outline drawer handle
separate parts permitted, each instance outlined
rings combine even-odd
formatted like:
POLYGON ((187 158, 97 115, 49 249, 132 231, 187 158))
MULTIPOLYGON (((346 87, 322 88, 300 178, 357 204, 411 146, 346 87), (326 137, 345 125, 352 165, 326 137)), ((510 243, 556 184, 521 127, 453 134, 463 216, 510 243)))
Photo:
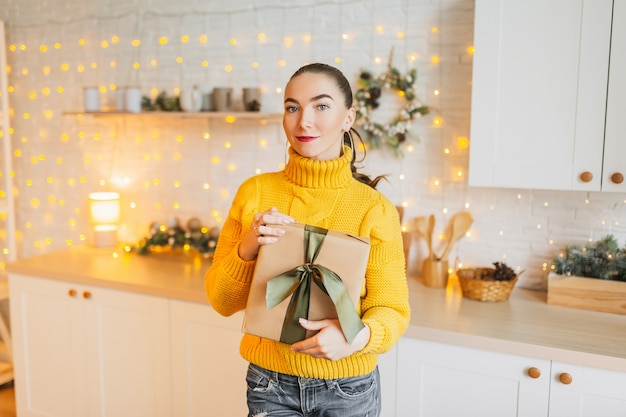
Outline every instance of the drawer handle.
POLYGON ((567 373, 561 373, 559 376, 559 381, 564 384, 567 385, 571 384, 573 380, 571 374, 567 373))
POLYGON ((620 184, 623 182, 624 178, 623 174, 619 173, 613 173, 610 178, 613 183, 616 184, 620 184))
POLYGON ((86 299, 90 299, 92 295, 90 291, 84 291, 83 294, 83 298, 86 299))
POLYGON ((527 373, 531 378, 536 379, 540 377, 541 376, 541 372, 538 368, 534 367, 532 367, 528 369, 527 373))
POLYGON ((580 179, 584 182, 586 183, 592 181, 593 178, 593 174, 591 172, 587 171, 586 171, 581 174, 580 175, 580 179))
POLYGON ((68 295, 71 297, 75 297, 77 293, 78 292, 74 289, 70 289, 68 292, 68 295))

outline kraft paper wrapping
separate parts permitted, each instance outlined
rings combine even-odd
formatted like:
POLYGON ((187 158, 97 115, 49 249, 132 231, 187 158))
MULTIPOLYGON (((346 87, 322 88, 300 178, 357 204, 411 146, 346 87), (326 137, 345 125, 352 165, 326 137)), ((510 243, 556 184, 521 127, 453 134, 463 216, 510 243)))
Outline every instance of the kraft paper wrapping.
MULTIPOLYGON (((258 256, 243 322, 242 331, 246 333, 288 343, 292 343, 313 336, 315 332, 308 331, 300 337, 293 339, 293 335, 286 335, 283 328, 293 293, 275 306, 268 309, 268 301, 266 297, 268 282, 280 275, 299 267, 306 268, 306 229, 312 227, 299 223, 277 226, 285 229, 285 234, 274 244, 262 246, 258 256)), ((325 234, 313 266, 318 265, 324 270, 329 270, 339 277, 354 309, 351 313, 356 314, 358 320, 360 296, 363 285, 370 247, 368 239, 326 229, 312 228, 312 230, 322 230, 325 234)), ((308 320, 338 319, 337 310, 329 295, 311 281, 308 295, 309 299, 308 320)), ((351 342, 351 335, 344 330, 345 337, 351 342)))

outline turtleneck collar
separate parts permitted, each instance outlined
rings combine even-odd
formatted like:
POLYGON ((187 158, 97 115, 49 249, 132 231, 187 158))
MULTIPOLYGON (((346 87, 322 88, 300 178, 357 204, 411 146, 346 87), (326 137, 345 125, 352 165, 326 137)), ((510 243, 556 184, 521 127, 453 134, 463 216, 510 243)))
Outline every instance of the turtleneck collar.
POLYGON ((289 147, 289 160, 285 168, 285 174, 289 180, 298 185, 309 188, 340 188, 345 186, 352 181, 352 174, 350 164, 352 153, 350 147, 344 146, 344 152, 340 157, 330 160, 313 160, 302 156, 295 152, 292 147, 289 147))

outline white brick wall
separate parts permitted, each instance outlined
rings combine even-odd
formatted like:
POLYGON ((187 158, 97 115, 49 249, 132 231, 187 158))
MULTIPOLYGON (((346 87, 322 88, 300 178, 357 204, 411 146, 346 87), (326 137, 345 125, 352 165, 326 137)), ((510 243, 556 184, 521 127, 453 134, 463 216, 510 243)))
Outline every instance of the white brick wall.
MULTIPOLYGON (((360 69, 383 72, 392 46, 395 66, 404 72, 412 66, 418 68, 418 95, 435 110, 413 127, 418 140, 402 160, 380 151, 369 152, 365 171, 371 174, 389 173, 389 181, 380 188, 396 204, 408 203, 405 220, 435 212, 439 233, 452 214, 468 206, 476 219, 470 235, 459 242, 451 255, 467 265, 487 265, 499 260, 526 270, 521 285, 543 287, 544 265, 567 244, 580 243, 614 233, 623 243, 626 236, 626 195, 614 194, 467 188, 467 148, 458 145, 469 133, 472 59, 468 51, 473 39, 473 4, 472 0, 303 1, 287 3, 274 0, 241 1, 147 0, 72 1, 0 0, 0 19, 7 21, 8 43, 18 48, 8 53, 13 114, 15 161, 20 256, 25 257, 81 243, 81 236, 90 233, 85 198, 104 180, 123 195, 123 237, 131 241, 143 237, 151 220, 162 222, 171 214, 184 221, 195 215, 211 226, 225 216, 238 184, 256 171, 276 170, 284 160, 284 139, 279 122, 265 127, 254 121, 239 121, 232 125, 213 120, 139 118, 75 118, 62 112, 82 109, 82 86, 97 85, 110 89, 102 104, 113 104, 111 86, 140 85, 145 95, 153 90, 174 94, 178 88, 232 86, 238 94, 242 86, 262 86, 264 111, 281 111, 281 94, 276 92, 299 65, 313 61, 335 62, 355 84, 360 69), (434 128, 433 117, 443 117, 443 126, 434 128), (158 38, 168 36, 168 45, 159 45, 158 38), (141 40, 141 47, 130 46, 133 39, 141 40), (207 43, 199 42, 200 35, 207 35, 207 43), (418 57, 413 64, 407 59, 412 54, 418 57), (180 42, 183 35, 189 35, 188 43, 180 42), (137 61, 141 69, 131 69, 137 61)), ((410 261, 411 270, 417 271, 425 250, 423 242, 415 238, 410 261)), ((375 116, 383 120, 392 113, 380 111, 375 116)))

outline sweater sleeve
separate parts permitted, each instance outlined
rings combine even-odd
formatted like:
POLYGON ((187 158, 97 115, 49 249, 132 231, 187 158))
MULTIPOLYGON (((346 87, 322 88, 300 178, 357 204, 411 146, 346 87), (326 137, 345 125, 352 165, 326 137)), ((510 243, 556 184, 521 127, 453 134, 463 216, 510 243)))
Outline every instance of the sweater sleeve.
POLYGON ((254 181, 249 180, 240 187, 235 197, 227 218, 220 232, 212 263, 205 276, 204 286, 210 303, 217 312, 225 316, 229 316, 241 310, 245 309, 256 260, 246 261, 239 257, 238 250, 244 232, 249 225, 256 210, 257 204, 254 181))
POLYGON ((366 273, 366 285, 365 294, 361 302, 361 309, 362 321, 370 327, 371 333, 369 342, 360 353, 384 353, 393 347, 407 328, 410 320, 410 310, 401 227, 397 209, 384 198, 382 203, 370 211, 364 223, 365 227, 370 229, 370 240, 371 246, 370 257, 366 273))

